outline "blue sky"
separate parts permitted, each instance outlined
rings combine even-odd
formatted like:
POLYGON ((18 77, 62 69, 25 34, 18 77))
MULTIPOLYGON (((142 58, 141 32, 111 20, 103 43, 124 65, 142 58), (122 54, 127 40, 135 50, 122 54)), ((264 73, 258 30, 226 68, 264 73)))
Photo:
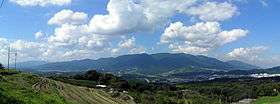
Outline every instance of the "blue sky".
MULTIPOLYGON (((118 3, 117 0, 75 0, 60 0, 63 2, 50 2, 43 5, 42 2, 38 2, 30 0, 31 4, 23 5, 22 1, 28 3, 28 0, 6 0, 3 7, 0 10, 0 38, 10 42, 13 49, 20 53, 21 61, 37 60, 58 61, 63 61, 77 59, 89 58, 94 59, 102 57, 116 56, 124 54, 147 53, 173 52, 178 53, 200 54, 218 58, 222 60, 239 60, 254 64, 263 64, 260 66, 269 67, 279 65, 280 49, 278 45, 280 44, 280 28, 279 30, 280 19, 279 6, 280 0, 195 0, 190 7, 186 2, 184 10, 171 8, 175 11, 172 15, 164 14, 168 18, 163 20, 158 23, 152 23, 146 26, 140 23, 146 21, 138 20, 137 16, 143 16, 143 14, 138 14, 138 8, 132 8, 132 14, 126 13, 131 11, 121 10, 125 9, 117 6, 127 6, 125 2, 136 3, 131 6, 139 5, 145 7, 145 3, 141 4, 141 2, 151 3, 159 0, 119 0, 124 2, 118 3), (213 43, 218 45, 206 47, 197 41, 206 41, 207 44, 213 44, 206 39, 212 38, 217 39, 203 34, 197 34, 201 40, 191 40, 198 38, 187 39, 189 38, 178 39, 182 37, 188 37, 192 34, 200 30, 191 31, 192 27, 199 23, 203 25, 207 26, 206 22, 215 22, 219 24, 220 28, 219 32, 210 35, 216 37, 223 31, 230 31, 234 29, 240 29, 239 33, 232 36, 236 39, 225 42, 217 42, 213 43), (73 16, 77 11, 87 15, 84 23, 72 24, 68 21, 76 19, 66 18, 69 23, 58 24, 60 23, 48 24, 49 20, 56 16, 54 15, 64 10, 71 10, 73 16), (76 33, 84 33, 74 29, 68 34, 61 35, 54 30, 62 29, 63 25, 81 27, 84 25, 89 25, 87 27, 90 32, 85 33, 88 39, 86 45, 81 45, 83 43, 74 43, 78 40, 63 40, 63 36, 71 36, 79 38, 84 36, 76 33), (209 17, 204 19, 198 18, 208 12, 198 13, 197 8, 205 6, 206 9, 207 3, 212 3, 219 9, 228 8, 229 12, 234 12, 227 17, 221 17, 226 15, 213 14, 212 16, 218 16, 214 20, 209 17), (108 15, 111 13, 106 9, 109 2, 111 2, 114 11, 116 9, 117 16, 110 16, 109 18, 118 17, 117 22, 123 24, 116 27, 110 28, 110 26, 104 27, 106 19, 93 19, 97 15, 108 15), (175 24, 175 22, 179 22, 183 24, 181 28, 191 28, 188 30, 179 30, 179 36, 165 32, 169 27, 172 31, 177 28, 172 29, 170 24, 175 24), (41 39, 35 38, 35 34, 39 32, 42 33, 41 39), (146 29, 141 29, 144 27, 153 28, 152 30, 146 29), (180 46, 182 47, 171 47, 171 45, 180 46), (126 23, 125 20, 129 21, 134 23, 126 23), (128 27, 135 25, 132 29, 128 27), (166 37, 168 40, 161 40, 166 37), (61 56, 58 60, 56 56, 61 56), (43 53, 47 51, 51 53, 43 53), (131 20, 129 18, 136 18, 131 20), (224 6, 222 3, 226 3, 224 6), (229 9, 235 9, 230 11, 229 9), (98 25, 99 20, 101 21, 98 25)), ((6 42, 2 41, 0 58, 0 62, 5 63, 6 42)), ((225 39, 231 39, 228 33, 225 39)), ((158 9, 156 6, 152 9, 158 9)), ((178 23, 175 27, 180 25, 178 23)), ((217 26, 213 24, 211 26, 217 26)))

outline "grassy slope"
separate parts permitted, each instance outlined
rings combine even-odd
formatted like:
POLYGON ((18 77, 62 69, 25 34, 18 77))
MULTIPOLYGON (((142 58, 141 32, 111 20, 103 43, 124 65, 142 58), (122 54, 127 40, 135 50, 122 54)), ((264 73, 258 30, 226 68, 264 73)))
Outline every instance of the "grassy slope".
POLYGON ((280 96, 277 96, 273 97, 262 97, 253 102, 253 104, 280 104, 280 96))
POLYGON ((1 76, 0 81, 0 93, 1 97, 3 97, 0 101, 0 103, 8 103, 31 104, 40 104, 38 103, 45 104, 51 103, 58 104, 62 104, 66 103, 66 101, 56 93, 39 92, 36 92, 32 87, 32 85, 39 81, 39 77, 34 76, 26 74, 21 73, 19 74, 15 74, 11 75, 1 76), (7 101, 7 99, 9 100, 11 101, 7 101))
POLYGON ((63 83, 40 77, 29 74, 24 73, 21 73, 17 74, 1 76, 0 74, 0 104, 5 104, 3 103, 12 104, 66 104, 118 104, 133 103, 132 99, 128 101, 127 102, 120 99, 114 98, 111 97, 111 95, 101 90, 75 86, 68 84, 63 83))

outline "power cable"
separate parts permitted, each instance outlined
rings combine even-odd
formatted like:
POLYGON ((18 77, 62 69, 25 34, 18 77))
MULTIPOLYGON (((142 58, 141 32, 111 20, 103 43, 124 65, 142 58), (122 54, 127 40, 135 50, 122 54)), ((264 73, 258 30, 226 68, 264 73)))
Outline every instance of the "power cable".
POLYGON ((5 0, 2 0, 0 7, 1 8, 2 8, 5 0))

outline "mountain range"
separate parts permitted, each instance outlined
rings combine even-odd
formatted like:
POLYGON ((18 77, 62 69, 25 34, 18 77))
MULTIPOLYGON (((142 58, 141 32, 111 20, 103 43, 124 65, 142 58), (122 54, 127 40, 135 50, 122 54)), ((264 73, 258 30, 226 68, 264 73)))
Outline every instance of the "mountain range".
MULTIPOLYGON (((49 63, 45 61, 27 61, 25 62, 21 62, 17 63, 17 68, 23 69, 30 68, 37 66, 43 65, 49 63)), ((14 68, 13 64, 14 66, 14 63, 10 64, 13 65, 10 67, 14 68)))
POLYGON ((259 67, 248 64, 243 62, 237 61, 230 61, 226 62, 218 60, 219 59, 204 56, 200 55, 193 55, 182 53, 177 53, 173 54, 169 53, 160 53, 156 54, 136 54, 119 56, 117 57, 103 58, 95 60, 90 59, 78 60, 63 62, 44 63, 37 65, 28 65, 31 67, 24 67, 29 70, 52 71, 84 71, 92 69, 98 70, 109 71, 135 71, 141 73, 146 73, 153 74, 162 73, 178 69, 189 67, 194 67, 207 69, 220 70, 247 70, 259 68, 259 67))

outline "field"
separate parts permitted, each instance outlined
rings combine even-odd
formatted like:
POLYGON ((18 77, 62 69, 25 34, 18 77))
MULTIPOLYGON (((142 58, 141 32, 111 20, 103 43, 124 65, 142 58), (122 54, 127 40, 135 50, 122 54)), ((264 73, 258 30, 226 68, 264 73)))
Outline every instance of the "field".
POLYGON ((252 103, 255 104, 280 104, 280 96, 277 96, 273 97, 263 97, 259 98, 254 102, 252 103))
POLYGON ((81 87, 63 83, 45 78, 38 77, 38 76, 25 73, 6 73, 5 71, 5 74, 0 74, 0 104, 120 104, 133 103, 132 99, 125 101, 120 98, 114 98, 108 93, 100 89, 94 89, 85 87, 81 87))

